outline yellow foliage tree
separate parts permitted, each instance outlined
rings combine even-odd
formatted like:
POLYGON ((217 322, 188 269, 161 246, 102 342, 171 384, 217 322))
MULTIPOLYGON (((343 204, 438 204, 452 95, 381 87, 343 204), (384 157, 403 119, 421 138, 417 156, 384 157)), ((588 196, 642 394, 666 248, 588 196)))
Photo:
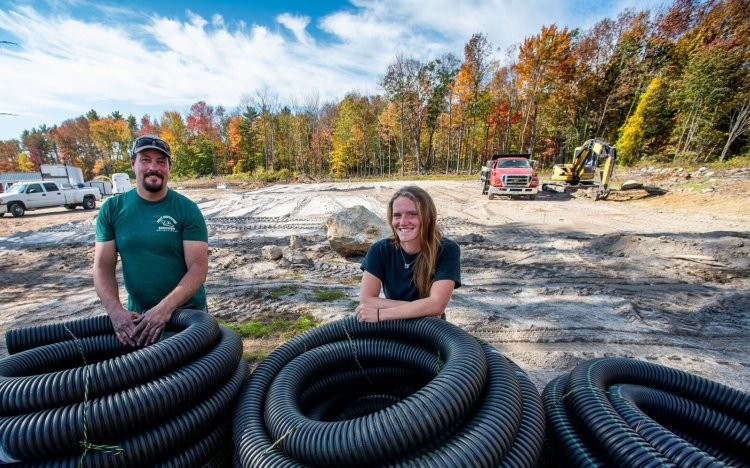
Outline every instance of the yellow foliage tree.
POLYGON ((34 168, 34 164, 30 160, 26 153, 19 153, 17 157, 17 163, 19 172, 31 172, 34 168))
POLYGON ((621 162, 626 165, 636 162, 640 155, 644 142, 644 125, 645 119, 653 103, 656 92, 660 87, 662 82, 661 78, 657 77, 652 80, 644 93, 640 96, 638 104, 634 113, 627 120, 620 130, 620 136, 617 141, 616 145, 621 162))
POLYGON ((349 174, 350 170, 356 166, 359 143, 361 139, 361 132, 358 131, 357 125, 359 110, 355 101, 356 96, 352 95, 347 95, 341 103, 339 107, 339 114, 335 124, 332 137, 331 166, 332 171, 336 177, 344 177, 349 174))
POLYGON ((161 130, 160 137, 170 145, 173 153, 175 153, 180 145, 187 137, 187 127, 185 121, 180 113, 175 111, 167 111, 162 114, 160 125, 161 130))

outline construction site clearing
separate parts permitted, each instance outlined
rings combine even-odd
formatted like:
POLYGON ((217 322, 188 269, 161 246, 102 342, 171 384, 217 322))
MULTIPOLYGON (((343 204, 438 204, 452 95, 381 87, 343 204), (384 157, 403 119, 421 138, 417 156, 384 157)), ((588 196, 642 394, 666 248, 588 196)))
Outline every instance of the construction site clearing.
MULTIPOLYGON (((358 299, 361 258, 343 258, 330 248, 323 223, 335 210, 360 204, 384 217, 387 201, 396 188, 411 182, 425 187, 435 199, 442 233, 461 245, 462 285, 455 292, 446 312, 448 320, 500 350, 527 372, 538 389, 584 360, 602 356, 635 358, 691 372, 746 392, 750 391, 750 356, 748 352, 750 317, 750 169, 694 170, 646 168, 615 172, 607 199, 594 201, 586 189, 559 192, 540 189, 535 200, 479 196, 483 188, 477 179, 458 181, 412 181, 316 182, 272 185, 250 190, 226 180, 219 189, 215 180, 178 182, 171 185, 200 205, 209 229, 209 272, 206 284, 210 313, 223 322, 264 321, 310 314, 326 322, 351 315, 358 299), (276 261, 263 256, 261 248, 274 244, 289 253, 276 261), (617 190, 627 179, 640 182, 642 189, 617 190), (319 291, 339 291, 331 300, 321 300, 319 291)), ((33 211, 20 218, 0 218, 0 331, 104 314, 93 287, 92 272, 95 211, 67 210, 61 207, 33 211)), ((245 352, 268 353, 282 343, 281 338, 244 340, 245 352)), ((3 338, 0 342, 0 357, 8 355, 3 338)))

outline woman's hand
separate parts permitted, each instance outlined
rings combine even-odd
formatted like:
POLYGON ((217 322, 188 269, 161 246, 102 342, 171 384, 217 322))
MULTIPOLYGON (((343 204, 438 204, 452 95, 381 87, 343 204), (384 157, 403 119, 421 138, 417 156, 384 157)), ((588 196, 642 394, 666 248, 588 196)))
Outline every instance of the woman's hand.
POLYGON ((356 317, 359 322, 365 322, 376 323, 380 321, 380 317, 381 309, 370 305, 361 304, 356 307, 355 312, 356 317))

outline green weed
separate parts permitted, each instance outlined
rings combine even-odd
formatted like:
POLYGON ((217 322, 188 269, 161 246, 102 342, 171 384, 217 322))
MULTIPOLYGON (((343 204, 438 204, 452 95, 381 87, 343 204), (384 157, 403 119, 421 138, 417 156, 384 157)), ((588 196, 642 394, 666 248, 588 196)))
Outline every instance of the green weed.
POLYGON ((692 191, 700 192, 707 188, 711 188, 711 184, 706 182, 694 181, 689 181, 684 184, 684 187, 687 188, 694 190, 692 191))
POLYGON ((297 287, 287 286, 273 290, 270 294, 270 297, 275 300, 278 300, 286 296, 294 295, 297 291, 297 287))
POLYGON ((253 363, 261 361, 267 357, 268 353, 261 351, 249 351, 243 353, 243 359, 249 363, 253 363))
POLYGON ((331 301, 339 299, 345 296, 345 292, 338 290, 319 290, 314 292, 314 296, 315 300, 322 302, 331 301))
POLYGON ((233 323, 223 322, 219 324, 234 331, 244 338, 288 338, 302 333, 319 325, 322 322, 309 314, 305 314, 294 320, 290 320, 281 318, 275 319, 269 322, 265 321, 250 321, 242 323, 233 323))

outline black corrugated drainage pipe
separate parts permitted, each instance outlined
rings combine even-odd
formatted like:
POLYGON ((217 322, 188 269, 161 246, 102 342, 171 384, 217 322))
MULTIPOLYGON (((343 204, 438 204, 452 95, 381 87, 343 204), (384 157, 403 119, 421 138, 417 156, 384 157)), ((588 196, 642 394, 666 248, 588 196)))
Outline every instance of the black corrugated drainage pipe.
POLYGON ((233 433, 235 464, 244 467, 335 466, 358 467, 387 465, 449 467, 533 466, 537 464, 543 444, 544 418, 539 394, 524 372, 493 348, 446 321, 430 318, 384 322, 377 324, 358 323, 352 316, 306 332, 273 351, 256 369, 241 392, 235 413, 233 433))
POLYGON ((242 357, 242 341, 236 333, 219 327, 215 319, 202 311, 182 310, 174 314, 161 341, 137 351, 121 345, 116 338, 108 317, 102 316, 63 323, 11 330, 5 335, 10 356, 0 360, 0 463, 28 466, 90 466, 94 467, 175 466, 201 466, 215 463, 232 450, 227 444, 231 431, 232 411, 239 391, 247 378, 248 368, 242 357))
POLYGON ((602 358, 581 363, 568 374, 564 374, 549 383, 543 393, 547 424, 544 461, 547 466, 608 466, 629 467, 670 466, 693 467, 716 466, 750 466, 750 395, 740 391, 686 372, 638 360, 619 358, 602 358))

